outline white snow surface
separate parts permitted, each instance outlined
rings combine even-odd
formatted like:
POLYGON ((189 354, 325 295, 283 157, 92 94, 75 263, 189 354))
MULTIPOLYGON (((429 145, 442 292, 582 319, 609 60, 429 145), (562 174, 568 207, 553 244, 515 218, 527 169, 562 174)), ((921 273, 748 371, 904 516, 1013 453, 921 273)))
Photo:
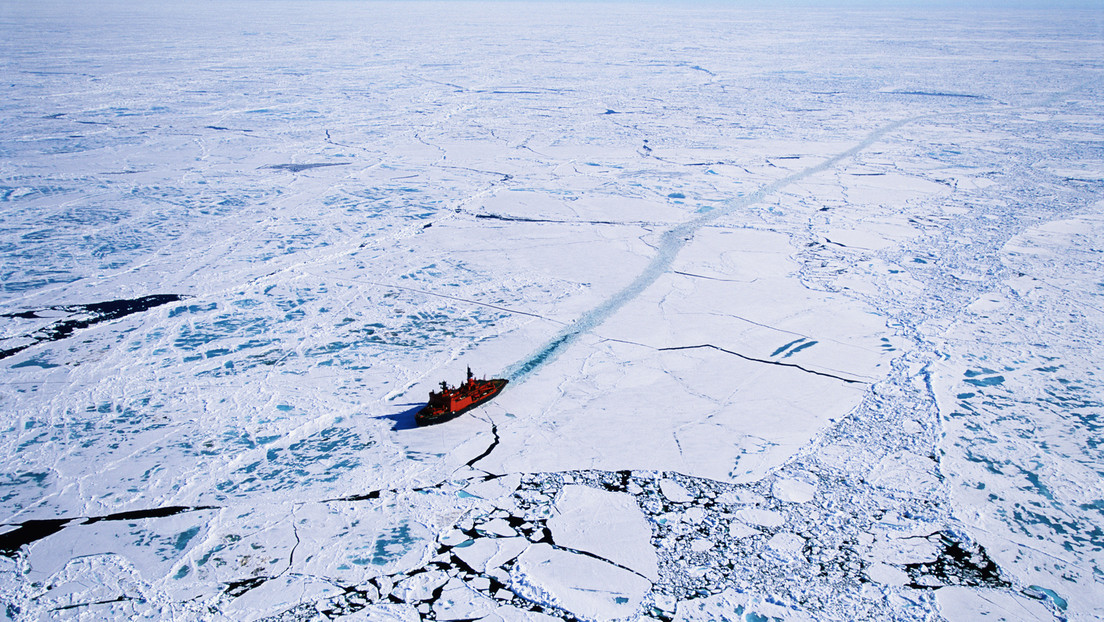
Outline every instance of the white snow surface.
POLYGON ((44 1, 0 4, 0 603, 6 619, 316 620, 551 619, 1031 619, 1088 620, 1104 618, 1104 455, 1102 448, 1104 329, 1104 11, 778 9, 654 3, 537 3, 196 0, 174 3, 44 1), (511 381, 496 399, 446 424, 417 429, 413 416, 440 381, 459 382, 466 369, 511 381))
POLYGON ((582 620, 613 620, 626 618, 636 611, 651 585, 647 579, 633 572, 594 558, 556 549, 546 544, 540 543, 533 545, 520 556, 511 576, 511 588, 534 602, 560 607, 582 620))
POLYGON ((633 497, 625 493, 609 492, 579 485, 564 485, 555 502, 555 514, 547 522, 556 546, 587 552, 633 571, 654 582, 658 579, 658 567, 655 548, 651 544, 651 528, 633 497))

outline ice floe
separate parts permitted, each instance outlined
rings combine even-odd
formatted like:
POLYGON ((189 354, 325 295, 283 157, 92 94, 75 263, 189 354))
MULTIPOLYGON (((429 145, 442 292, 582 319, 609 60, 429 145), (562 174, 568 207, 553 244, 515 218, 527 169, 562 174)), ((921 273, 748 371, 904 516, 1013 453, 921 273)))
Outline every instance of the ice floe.
POLYGON ((651 542, 651 529, 633 497, 624 493, 604 491, 581 485, 566 485, 561 490, 555 502, 555 514, 546 522, 557 546, 586 552, 635 572, 654 582, 658 577, 656 554, 651 542))
POLYGON ((610 620, 627 617, 636 611, 651 585, 647 579, 633 572, 598 559, 556 549, 546 544, 539 543, 533 545, 520 556, 511 574, 511 589, 532 601, 557 606, 585 620, 610 620))

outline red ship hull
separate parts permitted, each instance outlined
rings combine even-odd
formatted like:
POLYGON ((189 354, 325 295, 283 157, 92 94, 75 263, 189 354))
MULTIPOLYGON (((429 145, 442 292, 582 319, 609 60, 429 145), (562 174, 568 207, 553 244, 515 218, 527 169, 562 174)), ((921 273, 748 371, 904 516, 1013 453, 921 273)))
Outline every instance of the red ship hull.
POLYGON ((416 425, 423 426, 437 424, 450 420, 492 399, 499 394, 509 380, 503 379, 477 380, 470 375, 469 369, 469 377, 465 383, 454 389, 448 387, 442 382, 442 392, 430 392, 429 403, 415 414, 416 425))

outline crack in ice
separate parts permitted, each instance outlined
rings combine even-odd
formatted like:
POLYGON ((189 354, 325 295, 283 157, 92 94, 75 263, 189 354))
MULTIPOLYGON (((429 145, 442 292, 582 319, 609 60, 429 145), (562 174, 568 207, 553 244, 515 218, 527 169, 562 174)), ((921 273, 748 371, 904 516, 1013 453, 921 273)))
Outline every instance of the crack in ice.
POLYGON ((52 611, 62 611, 85 607, 137 600, 137 598, 124 595, 111 599, 97 601, 59 606, 50 610, 52 611))
POLYGON ((44 319, 40 314, 51 311, 67 313, 71 316, 56 321, 31 333, 18 337, 31 342, 0 351, 0 359, 8 358, 38 344, 56 341, 70 337, 78 331, 103 323, 116 320, 166 304, 184 300, 187 296, 172 294, 156 294, 133 299, 123 299, 87 304, 50 306, 44 309, 0 314, 0 317, 26 319, 44 319))
POLYGON ((663 351, 686 350, 690 349, 711 348, 729 354, 733 355, 748 361, 793 368, 797 369, 804 372, 816 375, 835 379, 852 384, 870 384, 870 381, 857 380, 806 368, 800 365, 750 357, 746 355, 711 344, 699 344, 701 345, 666 347, 657 349, 663 351))
POLYGON ((134 510, 93 517, 81 517, 27 520, 21 523, 8 523, 16 528, 0 534, 0 556, 14 556, 24 546, 53 535, 70 525, 89 525, 104 521, 129 521, 150 518, 163 518, 191 512, 223 509, 215 506, 167 506, 146 510, 134 510))
POLYGON ((474 465, 486 457, 499 445, 500 439, 498 432, 497 425, 492 422, 491 425, 491 432, 494 438, 485 451, 467 462, 466 464, 468 467, 475 468, 474 465))

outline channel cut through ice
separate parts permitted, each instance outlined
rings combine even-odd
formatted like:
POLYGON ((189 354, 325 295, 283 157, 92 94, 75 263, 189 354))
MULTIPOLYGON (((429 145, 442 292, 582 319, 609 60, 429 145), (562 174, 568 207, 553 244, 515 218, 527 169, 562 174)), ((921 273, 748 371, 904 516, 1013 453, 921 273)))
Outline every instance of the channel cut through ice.
POLYGON ((329 620, 974 620, 1090 620, 1104 616, 1104 456, 1099 440, 1104 409, 1104 47, 1102 11, 772 10, 699 5, 231 1, 158 5, 50 2, 0 4, 0 461, 0 614, 8 619, 329 620), (496 400, 447 424, 417 429, 412 417, 439 380, 461 381, 466 366, 512 382, 496 400))

